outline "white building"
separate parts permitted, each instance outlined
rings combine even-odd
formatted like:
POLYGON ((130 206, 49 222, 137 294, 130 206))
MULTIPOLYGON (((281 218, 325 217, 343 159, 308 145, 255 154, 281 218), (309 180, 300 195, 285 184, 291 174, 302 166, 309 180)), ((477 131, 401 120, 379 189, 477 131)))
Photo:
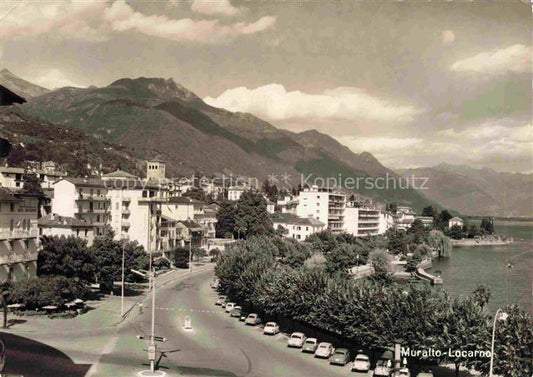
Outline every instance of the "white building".
POLYGON ((97 236, 103 234, 105 227, 110 221, 110 201, 105 183, 102 179, 88 178, 65 178, 58 181, 54 184, 54 196, 52 202, 52 213, 65 217, 71 217, 91 223, 95 226, 95 232, 97 236))
POLYGON ((318 220, 327 225, 327 229, 333 232, 341 232, 344 228, 344 212, 346 204, 346 195, 335 192, 329 189, 321 189, 314 186, 305 189, 299 193, 296 211, 296 216, 306 218, 310 216, 318 220))
POLYGON ((228 194, 228 200, 233 201, 237 201, 239 200, 246 189, 241 187, 234 186, 230 186, 232 187, 229 187, 227 192, 228 194))
POLYGON ((415 219, 416 214, 410 207, 402 206, 398 206, 397 211, 394 217, 394 225, 396 230, 401 230, 405 231, 410 228, 415 219))
POLYGON ((305 218, 287 214, 275 214, 271 216, 273 224, 274 230, 284 229, 284 237, 293 238, 300 241, 304 241, 308 236, 326 230, 326 224, 310 216, 305 218))
POLYGON ((25 173, 25 169, 16 167, 8 167, 4 166, 0 168, 0 186, 10 189, 17 190, 22 189, 23 185, 23 176, 25 173))
POLYGON ((416 215, 415 220, 420 220, 424 226, 425 227, 429 228, 433 226, 434 225, 434 221, 433 217, 429 216, 417 216, 416 215))
POLYGON ((449 228, 451 228, 456 225, 462 227, 463 227, 464 223, 463 219, 462 219, 458 217, 454 217, 450 219, 448 224, 449 228))
POLYGON ((65 237, 74 236, 86 240, 89 247, 93 244, 95 232, 95 227, 92 223, 77 219, 73 217, 64 217, 52 214, 42 217, 38 222, 39 232, 39 236, 54 236, 65 237))
POLYGON ((8 189, 0 188, 0 282, 22 280, 31 277, 36 276, 38 253, 38 229, 37 225, 38 207, 38 199, 35 195, 14 193, 8 189))
POLYGON ((345 208, 344 227, 344 231, 345 231, 355 236, 377 235, 385 233, 388 228, 387 219, 387 215, 381 212, 378 208, 366 207, 357 207, 352 203, 351 203, 345 208))

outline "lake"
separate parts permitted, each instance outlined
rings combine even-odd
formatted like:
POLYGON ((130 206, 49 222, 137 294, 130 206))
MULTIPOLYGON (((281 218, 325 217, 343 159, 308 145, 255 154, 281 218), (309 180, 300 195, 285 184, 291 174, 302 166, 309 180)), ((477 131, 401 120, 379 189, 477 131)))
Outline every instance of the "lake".
POLYGON ((444 280, 444 288, 449 291, 452 297, 471 294, 478 284, 484 284, 490 287, 491 295, 489 306, 490 310, 493 311, 508 304, 517 303, 533 314, 533 222, 505 221, 496 221, 495 226, 497 234, 514 237, 514 243, 509 245, 497 246, 453 247, 452 256, 448 258, 438 258, 433 261, 432 272, 441 271, 441 275, 444 280), (512 264, 514 268, 507 268, 508 263, 512 264))

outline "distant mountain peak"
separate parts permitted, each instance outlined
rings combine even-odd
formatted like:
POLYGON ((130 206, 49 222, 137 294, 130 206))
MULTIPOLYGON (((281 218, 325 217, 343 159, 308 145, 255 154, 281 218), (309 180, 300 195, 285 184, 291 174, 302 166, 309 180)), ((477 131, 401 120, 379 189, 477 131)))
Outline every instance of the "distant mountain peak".
POLYGON ((177 99, 187 102, 200 102, 202 101, 197 95, 180 84, 177 83, 171 78, 166 79, 162 78, 152 78, 140 77, 135 79, 127 78, 118 79, 109 85, 109 87, 124 87, 133 90, 137 90, 139 91, 146 90, 160 99, 164 101, 170 101, 177 99))

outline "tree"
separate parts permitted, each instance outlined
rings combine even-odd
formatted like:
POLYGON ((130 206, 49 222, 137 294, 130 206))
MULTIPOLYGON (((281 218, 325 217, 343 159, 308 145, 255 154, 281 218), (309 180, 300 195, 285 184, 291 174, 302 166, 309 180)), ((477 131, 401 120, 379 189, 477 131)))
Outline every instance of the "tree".
MULTIPOLYGON (((122 254, 124 250, 125 281, 138 281, 138 276, 131 271, 132 269, 139 270, 144 270, 148 268, 149 260, 149 255, 145 252, 143 247, 136 242, 122 241, 114 241, 111 233, 96 238, 90 249, 95 258, 96 274, 101 287, 109 288, 113 286, 113 282, 121 280, 122 274, 122 254)), ((108 289, 103 289, 104 292, 108 292, 108 289)))
POLYGON ((462 239, 464 235, 462 227, 458 225, 454 225, 449 229, 448 234, 452 239, 456 239, 457 240, 462 239))
POLYGON ((67 278, 63 276, 44 276, 42 277, 37 277, 12 283, 10 302, 23 304, 26 309, 31 310, 38 309, 44 306, 50 305, 54 305, 59 307, 63 305, 67 302, 79 298, 84 299, 89 292, 85 283, 78 279, 67 278))
POLYGON ((407 240, 404 233, 393 230, 389 230, 387 233, 388 243, 387 247, 390 252, 395 255, 402 254, 406 253, 407 249, 407 240))
POLYGON ((176 268, 185 269, 189 268, 189 250, 188 248, 178 247, 178 248, 174 250, 174 264, 176 268))
POLYGON ((95 256, 87 246, 87 241, 74 236, 66 237, 55 237, 44 236, 41 239, 41 249, 38 255, 38 268, 37 272, 39 276, 54 275, 63 276, 69 278, 78 278, 87 282, 94 282, 96 275, 96 263, 95 256))
MULTIPOLYGON (((439 341, 439 347, 443 349, 449 349, 468 352, 471 351, 485 351, 491 347, 489 343, 490 337, 487 325, 487 320, 483 311, 476 301, 470 297, 461 297, 453 300, 449 308, 446 312, 446 317, 441 325, 442 329, 442 334, 438 337, 439 341)), ((455 371, 456 377, 459 377, 459 369, 461 365, 466 365, 472 367, 478 366, 483 359, 472 357, 468 357, 453 354, 446 357, 447 359, 455 364, 455 371)))
POLYGON ((436 223, 436 227, 441 230, 444 230, 448 228, 448 223, 452 216, 447 209, 443 209, 437 217, 435 223, 436 223))
POLYGON ((41 180, 34 174, 24 174, 23 177, 23 187, 21 192, 26 193, 42 195, 44 195, 43 188, 42 190, 41 184, 41 180))
POLYGON ((432 217, 435 218, 438 214, 438 213, 435 207, 431 206, 428 206, 424 208, 423 207, 422 216, 432 217))
POLYGON ((342 243, 337 245, 333 250, 326 255, 326 271, 331 274, 337 273, 348 274, 348 269, 356 265, 357 261, 356 254, 354 248, 354 246, 346 243, 342 243))
POLYGON ((378 249, 374 249, 370 254, 368 258, 369 262, 371 263, 374 268, 376 278, 384 280, 388 280, 390 277, 390 264, 392 259, 390 255, 388 254, 386 250, 378 249))
POLYGON ((271 235, 274 231, 271 220, 266 208, 267 204, 265 199, 260 194, 247 191, 245 191, 237 203, 234 216, 234 236, 238 235, 244 238, 248 238, 261 235, 271 235), (239 234, 235 234, 238 230, 239 234))
POLYGON ((197 247, 193 247, 192 250, 192 257, 197 261, 195 262, 199 262, 200 258, 206 256, 206 252, 204 249, 197 247))
POLYGON ((225 238, 232 237, 234 232, 235 226, 235 221, 236 207, 235 203, 231 201, 226 200, 221 203, 221 207, 217 213, 216 233, 217 237, 221 238, 225 238))
MULTIPOLYGON (((512 305, 502 309, 509 316, 503 321, 497 321, 495 335, 494 366, 494 374, 512 377, 516 377, 531 376, 533 367, 531 362, 533 346, 533 321, 531 316, 527 311, 523 310, 517 305, 512 305)), ((479 369, 486 373, 489 366, 488 360, 483 359, 479 369)))
POLYGON ((491 296, 490 289, 488 286, 482 284, 478 284, 472 295, 473 299, 483 308, 489 301, 491 296))
POLYGON ((428 230, 424 225, 420 219, 415 219, 408 230, 407 231, 408 234, 412 235, 413 239, 413 243, 417 244, 421 244, 425 242, 429 231, 428 230))
POLYGON ((494 234, 494 219, 491 217, 484 217, 481 222, 481 223, 480 227, 482 232, 483 232, 490 235, 494 234))

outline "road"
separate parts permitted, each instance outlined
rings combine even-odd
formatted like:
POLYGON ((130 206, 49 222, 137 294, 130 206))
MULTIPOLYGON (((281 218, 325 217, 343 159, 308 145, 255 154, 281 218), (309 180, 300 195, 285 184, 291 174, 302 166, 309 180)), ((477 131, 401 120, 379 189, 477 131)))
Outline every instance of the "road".
MULTIPOLYGON (((302 354, 299 350, 286 348, 286 335, 279 334, 273 337, 264 336, 260 328, 247 326, 226 314, 222 308, 214 305, 216 294, 209 286, 214 272, 208 271, 166 285, 157 289, 156 306, 156 335, 167 337, 167 342, 159 344, 159 350, 166 351, 166 356, 160 361, 160 369, 171 376, 278 377, 307 377, 346 376, 350 375, 350 365, 342 367, 330 366, 326 360, 315 359, 312 355, 302 354), (193 331, 183 330, 184 316, 191 316, 193 331)), ((88 376, 133 376, 139 371, 148 368, 146 346, 144 341, 136 339, 136 335, 142 333, 148 334, 150 330, 150 311, 146 300, 144 312, 119 330, 117 342, 110 347, 110 352, 102 356, 100 363, 89 371, 88 376)))

